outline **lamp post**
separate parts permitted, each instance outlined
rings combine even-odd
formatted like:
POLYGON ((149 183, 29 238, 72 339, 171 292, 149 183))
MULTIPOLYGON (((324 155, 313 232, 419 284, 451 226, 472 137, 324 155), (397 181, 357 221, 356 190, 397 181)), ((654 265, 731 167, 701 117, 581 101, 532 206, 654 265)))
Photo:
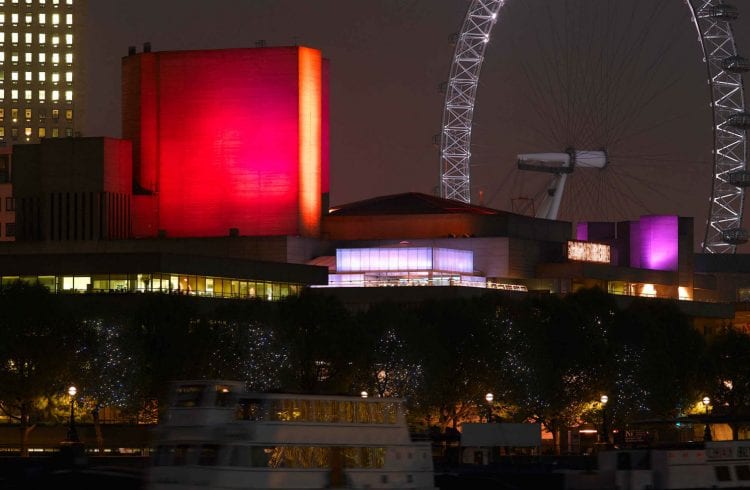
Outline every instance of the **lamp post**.
POLYGON ((709 412, 710 398, 707 396, 702 399, 705 410, 706 419, 705 423, 704 436, 704 441, 712 441, 712 437, 709 420, 708 419, 709 412))
POLYGON ((606 407, 608 402, 608 396, 603 394, 600 398, 600 402, 602 406, 602 429, 600 437, 600 442, 607 443, 609 442, 608 431, 608 427, 606 407))
POLYGON ((485 399, 487 403, 487 423, 491 423, 492 419, 492 403, 494 399, 494 394, 490 392, 485 395, 485 399))
POLYGON ((75 396, 77 392, 77 388, 74 386, 70 386, 68 389, 68 393, 70 397, 70 417, 68 430, 67 435, 67 441, 76 443, 80 441, 79 440, 76 429, 75 424, 75 406, 75 396))
POLYGON ((361 398, 368 398, 369 395, 367 391, 366 390, 362 390, 360 394, 361 398))

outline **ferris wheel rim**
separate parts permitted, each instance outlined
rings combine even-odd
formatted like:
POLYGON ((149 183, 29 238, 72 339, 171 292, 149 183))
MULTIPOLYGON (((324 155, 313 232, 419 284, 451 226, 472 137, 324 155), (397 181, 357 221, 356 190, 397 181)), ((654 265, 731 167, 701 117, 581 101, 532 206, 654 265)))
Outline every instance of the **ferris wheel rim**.
MULTIPOLYGON (((730 57, 739 58, 730 21, 736 19, 736 8, 733 19, 730 12, 723 10, 717 14, 717 9, 726 7, 722 0, 684 0, 698 34, 698 39, 707 69, 713 121, 713 173, 708 215, 702 247, 704 253, 735 253, 737 243, 727 243, 731 235, 747 238, 747 234, 741 227, 744 202, 744 186, 730 183, 731 175, 739 173, 747 176, 747 129, 733 129, 729 116, 747 114, 745 105, 742 72, 733 73, 723 67, 721 63, 730 57)), ((441 197, 471 203, 470 167, 471 157, 471 136, 477 89, 485 52, 493 29, 506 0, 471 0, 460 32, 456 38, 456 45, 446 88, 440 137, 440 181, 439 186, 441 197)))

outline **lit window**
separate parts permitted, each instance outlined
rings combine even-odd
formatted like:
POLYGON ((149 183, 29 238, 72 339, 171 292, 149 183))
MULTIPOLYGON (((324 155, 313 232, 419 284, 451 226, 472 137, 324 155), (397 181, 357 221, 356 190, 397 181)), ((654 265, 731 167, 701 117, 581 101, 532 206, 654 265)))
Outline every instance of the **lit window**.
POLYGON ((32 117, 32 109, 28 108, 27 107, 24 111, 26 121, 30 121, 32 117))
POLYGON ((71 109, 67 109, 65 112, 65 116, 67 121, 72 121, 73 117, 73 110, 71 109))
POLYGON ((66 34, 65 39, 66 37, 66 44, 68 45, 72 45, 73 43, 73 35, 71 34, 66 34))
POLYGON ((15 123, 17 122, 18 118, 18 114, 19 110, 16 108, 12 108, 11 110, 11 114, 12 122, 15 123))
POLYGON ((31 24, 33 21, 33 17, 31 14, 27 14, 26 16, 25 14, 25 23, 27 24, 31 24))
POLYGON ((53 14, 52 15, 52 24, 54 25, 58 25, 59 23, 59 14, 55 13, 53 14))
POLYGON ((16 89, 12 89, 11 92, 11 97, 13 100, 17 100, 18 98, 18 90, 16 89))
POLYGON ((39 127, 38 130, 38 136, 39 138, 43 138, 46 137, 46 128, 44 127, 39 127))
POLYGON ((42 101, 46 100, 46 90, 39 90, 38 93, 38 97, 40 101, 42 101))
POLYGON ((57 46, 59 43, 59 36, 55 35, 53 35, 51 39, 53 46, 57 46))
POLYGON ((59 99, 59 90, 53 90, 52 93, 52 100, 54 101, 58 101, 59 99))
POLYGON ((17 52, 12 52, 11 57, 11 59, 12 63, 16 64, 19 60, 19 56, 17 52))
POLYGON ((73 91, 71 90, 66 90, 65 93, 65 100, 68 101, 72 101, 73 99, 73 91))
POLYGON ((14 81, 18 81, 18 72, 14 71, 12 72, 11 73, 11 80, 14 81))
POLYGON ((5 93, 4 89, 0 89, 0 99, 4 99, 5 97, 5 93))
POLYGON ((58 72, 53 72, 51 75, 51 79, 53 83, 55 83, 59 82, 60 76, 58 72))
POLYGON ((53 109, 52 112, 52 118, 55 123, 58 122, 59 118, 59 109, 53 109))
POLYGON ((58 5, 59 4, 59 0, 52 0, 52 4, 54 5, 58 5))
POLYGON ((24 76, 25 81, 33 81, 33 76, 32 72, 28 71, 26 72, 25 73, 25 78, 24 76))
POLYGON ((59 63, 60 56, 59 53, 53 53, 52 56, 52 62, 56 64, 59 63))
POLYGON ((33 58, 33 57, 32 53, 28 52, 24 54, 25 62, 30 63, 32 62, 33 58))
POLYGON ((0 138, 4 138, 5 136, 5 128, 0 126, 0 138))
POLYGON ((57 138, 59 135, 59 128, 52 128, 52 136, 53 138, 57 138))
POLYGON ((0 122, 3 122, 4 120, 4 108, 0 108, 0 122))
POLYGON ((0 13, 0 24, 4 24, 5 20, 5 15, 4 13, 0 13))
POLYGON ((73 80, 73 73, 71 72, 66 72, 66 82, 67 82, 71 83, 73 80))
POLYGON ((42 82, 46 81, 46 72, 45 72, 41 71, 43 72, 38 72, 38 79, 41 83, 42 82))
POLYGON ((17 24, 18 22, 19 17, 18 13, 12 13, 11 16, 11 21, 13 24, 17 24))
POLYGON ((72 128, 65 128, 65 134, 67 137, 71 137, 73 136, 73 132, 72 128))
POLYGON ((45 24, 46 22, 46 14, 44 13, 40 13, 38 17, 39 20, 39 24, 45 24))
POLYGON ((12 32, 11 35, 11 42, 14 43, 18 43, 18 33, 16 32, 12 32))
POLYGON ((25 129, 24 127, 24 132, 25 136, 30 137, 32 133, 32 128, 28 127, 26 127, 25 129))
POLYGON ((73 0, 66 0, 66 4, 69 5, 73 5, 73 0))
POLYGON ((25 98, 27 101, 32 99, 32 90, 25 90, 24 92, 25 98))
POLYGON ((5 60, 5 53, 4 51, 0 51, 0 62, 4 62, 5 60))
POLYGON ((33 34, 31 33, 25 33, 25 43, 30 44, 33 42, 33 34))
POLYGON ((38 61, 41 63, 45 63, 46 61, 46 54, 44 53, 38 53, 38 61))
POLYGON ((45 44, 46 42, 46 34, 44 33, 39 33, 38 38, 38 42, 41 44, 45 44))
POLYGON ((66 63, 70 64, 73 63, 73 53, 66 53, 65 58, 66 63))
POLYGON ((0 32, 0 42, 4 42, 5 38, 5 34, 4 32, 0 32))
POLYGON ((4 70, 0 70, 0 81, 4 81, 4 70))
POLYGON ((73 14, 68 13, 67 15, 66 13, 66 24, 68 25, 72 25, 73 23, 73 14))

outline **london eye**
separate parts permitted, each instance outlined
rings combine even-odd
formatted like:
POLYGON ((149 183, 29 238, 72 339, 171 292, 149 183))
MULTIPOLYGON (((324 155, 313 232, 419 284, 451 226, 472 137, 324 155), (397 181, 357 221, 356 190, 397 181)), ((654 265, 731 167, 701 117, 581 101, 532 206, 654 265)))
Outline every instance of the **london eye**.
POLYGON ((447 83, 440 140, 440 191, 442 197, 480 203, 544 218, 576 221, 635 220, 639 214, 682 214, 686 201, 699 202, 706 217, 700 248, 707 253, 732 253, 749 238, 742 226, 744 191, 749 184, 746 137, 750 116, 745 107, 742 76, 750 67, 750 63, 739 54, 732 28, 739 15, 737 8, 718 0, 660 1, 566 0, 562 2, 471 0, 459 34, 455 38, 455 50, 447 83), (480 109, 486 88, 479 80, 490 38, 502 40, 500 47, 492 46, 488 59, 498 56, 516 76, 497 81, 511 87, 510 94, 499 106, 480 109), (493 118, 504 120, 496 137, 472 138, 486 129, 479 126, 493 118), (491 183, 480 177, 483 167, 501 164, 509 170, 491 183), (685 65, 698 74, 701 84, 683 88, 685 65), (511 38, 502 36, 510 23, 532 26, 511 38), (490 148, 494 139, 501 141, 505 152, 494 154, 490 148), (687 56, 677 53, 687 45, 692 49, 687 56), (695 128, 712 129, 698 136, 695 128), (679 130, 681 124, 692 128, 688 131, 679 130))

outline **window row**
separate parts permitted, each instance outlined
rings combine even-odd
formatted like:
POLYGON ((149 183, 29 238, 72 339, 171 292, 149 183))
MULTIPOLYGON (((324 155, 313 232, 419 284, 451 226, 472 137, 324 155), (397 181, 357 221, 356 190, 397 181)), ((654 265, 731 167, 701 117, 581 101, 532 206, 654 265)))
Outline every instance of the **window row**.
MULTIPOLYGON (((46 25, 48 21, 53 25, 59 25, 63 17, 58 13, 52 13, 48 15, 47 13, 38 13, 37 20, 39 25, 46 25)), ((22 17, 25 24, 30 25, 34 23, 34 15, 30 13, 23 14, 23 18, 20 13, 11 13, 9 17, 10 21, 13 25, 17 25, 22 17)), ((73 25, 73 13, 68 13, 64 15, 65 25, 73 25)), ((6 21, 6 14, 0 12, 0 24, 4 24, 6 21)))
MULTIPOLYGON (((73 34, 68 33, 63 36, 56 34, 48 36, 48 33, 41 32, 36 34, 38 45, 46 45, 48 42, 54 46, 58 46, 64 38, 65 45, 72 46, 73 44, 73 34)), ((28 32, 22 34, 25 44, 32 44, 34 41, 34 33, 28 32)), ((20 34, 16 32, 12 32, 10 38, 12 43, 18 43, 20 38, 20 34)), ((5 33, 0 30, 0 40, 5 41, 5 33)), ((0 17, 2 17, 1 13, 0 17)))
MULTIPOLYGON (((40 63, 46 63, 48 60, 47 53, 43 52, 37 52, 37 61, 40 63)), ((54 64, 59 64, 61 59, 61 53, 51 53, 49 59, 54 64)), ((27 63, 33 63, 33 53, 27 51, 24 55, 24 61, 27 63)), ((73 53, 67 53, 64 55, 65 63, 69 64, 73 64, 73 53)), ((16 52, 11 52, 11 61, 13 64, 17 64, 19 60, 19 54, 16 52)), ((4 51, 0 51, 0 62, 4 62, 6 58, 4 51)))
MULTIPOLYGON (((23 52, 24 63, 29 65, 34 63, 34 53, 37 53, 37 62, 44 67, 48 60, 53 60, 52 56, 48 57, 48 53, 44 52, 39 52, 38 50, 23 52)), ((13 50, 10 54, 10 60, 13 66, 17 66, 19 62, 20 58, 19 52, 13 50)), ((0 63, 4 63, 7 59, 5 51, 0 50, 0 63)), ((69 59, 72 64, 72 55, 69 59)), ((57 58, 59 64, 59 55, 57 58)))
POLYGON ((393 424, 397 423, 397 405, 392 402, 365 401, 324 400, 275 399, 273 400, 241 400, 236 418, 246 420, 265 420, 287 422, 340 423, 393 424))
MULTIPOLYGON (((16 108, 10 108, 10 114, 11 120, 14 124, 18 122, 19 119, 20 109, 16 108)), ((34 110, 30 108, 25 108, 23 111, 25 122, 31 122, 33 118, 34 110)), ((45 123, 47 118, 47 110, 44 108, 40 108, 37 112, 39 118, 39 122, 45 123)), ((52 122, 58 122, 60 118, 60 109, 54 108, 51 111, 51 116, 52 122)), ((73 109, 65 109, 64 114, 65 120, 69 122, 73 120, 73 109)), ((5 108, 0 107, 0 123, 5 122, 5 115, 6 113, 5 108)))
MULTIPOLYGON (((61 93, 64 97, 64 100, 69 102, 73 101, 73 90, 67 90, 63 91, 59 90, 54 90, 48 91, 45 89, 36 90, 37 100, 41 102, 48 100, 48 92, 49 94, 49 100, 55 102, 61 100, 61 93)), ((34 100, 34 90, 28 89, 21 91, 17 89, 12 89, 7 91, 10 95, 10 99, 14 101, 19 101, 19 95, 23 94, 23 100, 28 101, 34 100)), ((0 101, 6 98, 6 90, 0 87, 0 101)))
MULTIPOLYGON (((19 71, 14 71, 10 72, 10 81, 18 81, 23 73, 23 81, 34 81, 34 71, 17 72, 19 71)), ((50 75, 50 81, 57 84, 61 79, 61 72, 52 72, 50 75)), ((43 71, 39 71, 36 75, 36 80, 42 82, 47 82, 47 72, 43 71)), ((73 71, 68 71, 64 73, 64 81, 71 83, 73 80, 73 71)), ((0 81, 5 81, 5 71, 0 69, 0 81)))
POLYGON ((67 5, 72 6, 74 0, 6 0, 0 0, 0 5, 4 5, 5 3, 18 4, 22 3, 30 6, 35 3, 39 5, 43 5, 50 4, 54 6, 63 4, 67 5))
POLYGON ((208 466, 223 465, 241 467, 270 468, 330 468, 335 465, 345 468, 384 468, 386 449, 382 447, 342 447, 293 445, 277 446, 221 446, 214 444, 203 444, 199 445, 164 445, 157 448, 153 462, 155 466, 176 466, 191 465, 208 466))
POLYGON ((69 276, 1 276, 0 284, 4 286, 19 280, 23 282, 34 283, 38 281, 54 293, 70 293, 137 292, 141 293, 148 292, 231 298, 254 298, 273 301, 300 294, 303 287, 299 284, 249 280, 231 279, 208 276, 185 275, 162 273, 141 273, 137 274, 104 274, 69 276))
MULTIPOLYGON (((24 127, 22 135, 28 140, 35 136, 34 133, 33 128, 29 127, 24 127)), ((47 128, 43 127, 38 127, 36 133, 36 138, 46 138, 48 134, 47 128)), ((10 129, 10 136, 13 140, 17 140, 20 135, 19 128, 14 127, 10 129)), ((53 138, 57 138, 61 136, 60 128, 54 127, 49 131, 49 135, 53 138)), ((72 128, 64 128, 64 135, 67 137, 72 137, 74 133, 72 128)), ((0 139, 6 139, 6 132, 4 127, 0 126, 0 139)))

